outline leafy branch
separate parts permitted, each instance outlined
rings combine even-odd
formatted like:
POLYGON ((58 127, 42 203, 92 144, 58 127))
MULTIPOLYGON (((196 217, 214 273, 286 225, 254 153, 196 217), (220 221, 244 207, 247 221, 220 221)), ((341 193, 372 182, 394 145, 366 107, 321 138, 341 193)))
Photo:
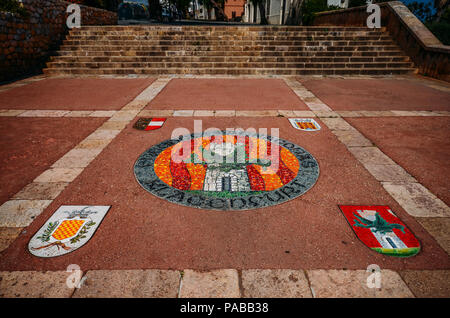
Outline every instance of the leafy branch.
POLYGON ((55 223, 49 222, 47 228, 42 235, 37 237, 37 239, 39 239, 43 242, 48 242, 50 238, 50 236, 54 230, 55 230, 59 223, 58 221, 54 222, 55 223))
POLYGON ((74 244, 75 243, 79 242, 81 239, 86 238, 86 235, 91 227, 96 224, 95 222, 91 221, 90 221, 86 224, 85 224, 78 234, 74 237, 70 239, 70 243, 74 244))

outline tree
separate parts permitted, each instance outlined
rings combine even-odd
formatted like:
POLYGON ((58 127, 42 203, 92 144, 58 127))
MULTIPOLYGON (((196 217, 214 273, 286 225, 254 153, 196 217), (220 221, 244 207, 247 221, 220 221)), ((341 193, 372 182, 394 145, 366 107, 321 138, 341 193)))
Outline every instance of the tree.
POLYGON ((212 7, 214 8, 216 19, 220 21, 228 21, 229 19, 228 17, 223 10, 224 4, 226 0, 206 0, 210 2, 212 7))
POLYGON ((263 25, 267 25, 268 23, 266 16, 265 7, 265 0, 251 0, 252 4, 256 7, 258 7, 260 14, 260 19, 261 17, 260 24, 263 25))
POLYGON ((304 0, 294 0, 289 10, 288 16, 286 20, 286 24, 289 25, 301 25, 302 23, 302 9, 304 0))
POLYGON ((434 0, 434 5, 436 9, 436 17, 435 21, 438 22, 440 21, 443 14, 447 9, 449 6, 449 0, 434 0))

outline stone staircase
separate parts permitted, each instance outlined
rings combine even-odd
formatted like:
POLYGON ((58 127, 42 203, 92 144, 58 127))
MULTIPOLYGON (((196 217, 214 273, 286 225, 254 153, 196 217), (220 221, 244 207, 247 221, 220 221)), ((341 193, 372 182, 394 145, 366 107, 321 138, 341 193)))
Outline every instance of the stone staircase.
POLYGON ((56 55, 51 58, 43 72, 49 75, 152 75, 175 74, 213 75, 374 75, 402 74, 416 71, 414 65, 384 29, 373 30, 362 27, 329 27, 243 26, 89 26, 72 30, 56 55))

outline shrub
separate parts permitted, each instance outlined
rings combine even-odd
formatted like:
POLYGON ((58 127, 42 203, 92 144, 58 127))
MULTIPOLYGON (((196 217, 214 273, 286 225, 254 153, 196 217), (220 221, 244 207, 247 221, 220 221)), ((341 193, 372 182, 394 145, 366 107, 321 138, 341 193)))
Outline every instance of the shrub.
POLYGON ((302 18, 302 24, 305 25, 312 25, 315 17, 315 13, 334 10, 341 9, 341 8, 334 6, 328 6, 327 4, 327 0, 305 0, 302 5, 302 12, 301 10, 302 18))
POLYGON ((29 12, 23 7, 21 3, 20 3, 16 0, 1 0, 0 3, 0 11, 14 13, 19 15, 23 17, 27 17, 29 16, 29 12))
POLYGON ((426 25, 431 32, 445 45, 450 45, 450 23, 446 21, 439 21, 441 22, 437 22, 427 23, 426 25))
POLYGON ((354 7, 365 6, 367 5, 366 0, 349 0, 349 2, 348 7, 350 8, 354 7))

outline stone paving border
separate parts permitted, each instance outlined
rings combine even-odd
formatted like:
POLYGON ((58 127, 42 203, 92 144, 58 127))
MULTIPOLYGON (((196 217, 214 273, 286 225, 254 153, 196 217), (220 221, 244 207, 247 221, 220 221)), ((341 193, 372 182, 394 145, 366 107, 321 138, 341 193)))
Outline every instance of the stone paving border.
POLYGON ((0 117, 111 117, 115 115, 117 111, 96 111, 92 110, 88 111, 80 111, 74 110, 76 111, 58 110, 26 110, 4 109, 0 109, 0 117))
POLYGON ((23 86, 35 82, 46 79, 48 77, 44 75, 38 75, 36 76, 30 77, 22 80, 16 81, 12 83, 6 84, 0 86, 0 93, 14 88, 23 86))
MULTIPOLYGON (((269 117, 310 117, 329 118, 352 117, 403 117, 408 116, 412 117, 421 116, 450 116, 450 111, 393 111, 333 111, 330 109, 325 109, 326 105, 322 105, 317 102, 311 102, 310 105, 320 110, 307 111, 303 110, 267 110, 263 111, 245 110, 161 110, 155 109, 147 110, 143 110, 137 115, 143 117, 150 117, 154 116, 165 117, 228 117, 260 117, 264 116, 269 117)), ((338 129, 341 130, 351 130, 349 129, 338 129)), ((0 111, 0 116, 2 116, 1 109, 0 111)))
MULTIPOLYGON (((73 297, 78 298, 107 297, 194 298, 198 297, 211 298, 314 298, 358 297, 371 298, 376 297, 399 298, 416 297, 401 276, 411 282, 421 297, 433 297, 432 291, 436 289, 436 281, 421 280, 419 283, 411 278, 410 271, 400 273, 390 270, 382 270, 380 274, 381 282, 380 288, 368 288, 367 281, 371 274, 365 270, 333 270, 251 269, 246 270, 222 269, 207 271, 200 271, 188 269, 180 271, 170 270, 92 270, 80 272, 81 286, 75 287, 67 285, 67 281, 73 273, 61 271, 49 272, 26 271, 14 272, 0 272, 0 297, 73 297), (417 284, 421 284, 423 288, 418 290, 417 284)), ((439 277, 449 277, 450 271, 426 271, 428 276, 439 277)), ((441 298, 449 295, 448 286, 444 285, 440 293, 441 298)))
MULTIPOLYGON (((263 116, 274 117, 314 117, 327 118, 350 117, 396 117, 437 116, 450 116, 450 111, 355 111, 343 111, 321 110, 314 111, 296 110, 267 110, 263 111, 245 110, 164 110, 153 109, 149 110, 142 110, 136 116, 147 117, 157 116, 162 117, 193 117, 259 117, 263 116)), ((117 111, 86 111, 40 110, 27 110, 5 109, 0 109, 0 117, 113 117, 117 111)), ((131 102, 124 107, 121 111, 134 111, 133 106, 141 104, 134 104, 131 102)), ((319 108, 323 108, 316 102, 314 102, 312 107, 319 108)))
MULTIPOLYGON (((10 199, 0 206, 0 233, 5 233, 7 237, 2 240, 2 250, 6 248, 14 238, 12 233, 20 234, 20 232, 11 230, 11 228, 25 228, 64 190, 66 186, 80 174, 126 126, 164 87, 170 79, 157 79, 131 102, 118 111, 97 111, 77 113, 62 111, 33 110, 15 114, 14 116, 31 117, 61 117, 69 115, 78 115, 94 117, 110 117, 109 119, 71 150, 58 160, 48 169, 42 173, 10 199)), ((7 114, 13 114, 9 110, 7 114)))
POLYGON ((399 165, 386 155, 361 133, 341 117, 353 117, 403 116, 447 116, 450 112, 420 111, 355 111, 335 112, 317 98, 298 81, 291 78, 285 78, 286 82, 293 90, 338 138, 356 158, 383 187, 402 207, 408 213, 414 217, 426 228, 439 229, 428 231, 443 249, 449 252, 449 229, 443 225, 448 225, 450 214, 450 208, 407 172, 399 165), (426 221, 430 218, 434 218, 431 225, 426 221))

